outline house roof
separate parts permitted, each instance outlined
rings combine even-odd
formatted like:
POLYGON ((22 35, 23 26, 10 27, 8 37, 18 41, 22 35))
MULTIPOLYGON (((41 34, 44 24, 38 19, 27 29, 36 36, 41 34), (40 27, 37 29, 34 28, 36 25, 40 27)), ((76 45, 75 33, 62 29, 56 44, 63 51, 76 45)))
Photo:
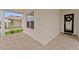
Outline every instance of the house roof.
POLYGON ((6 19, 18 20, 22 20, 22 17, 16 16, 8 16, 10 17, 6 17, 6 19))

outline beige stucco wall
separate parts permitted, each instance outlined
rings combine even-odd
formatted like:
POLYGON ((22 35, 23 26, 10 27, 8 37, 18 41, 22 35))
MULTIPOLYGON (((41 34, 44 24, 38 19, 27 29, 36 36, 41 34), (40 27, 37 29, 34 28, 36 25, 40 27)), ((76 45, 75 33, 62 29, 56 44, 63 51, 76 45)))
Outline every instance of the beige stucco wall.
POLYGON ((43 10, 39 9, 41 10, 34 10, 34 17, 35 15, 34 20, 35 29, 34 30, 30 29, 29 29, 25 26, 26 24, 26 17, 24 16, 23 24, 24 26, 23 25, 24 31, 25 33, 30 36, 34 39, 41 43, 41 44, 45 45, 49 42, 54 38, 56 38, 54 37, 60 33, 60 10, 53 10, 55 9, 47 10, 43 10))
POLYGON ((77 15, 78 19, 78 25, 77 23, 78 31, 78 38, 79 36, 79 9, 77 10, 78 16, 77 15))
POLYGON ((22 27, 22 23, 21 22, 23 21, 19 20, 15 19, 17 20, 13 20, 13 26, 16 27, 22 27))

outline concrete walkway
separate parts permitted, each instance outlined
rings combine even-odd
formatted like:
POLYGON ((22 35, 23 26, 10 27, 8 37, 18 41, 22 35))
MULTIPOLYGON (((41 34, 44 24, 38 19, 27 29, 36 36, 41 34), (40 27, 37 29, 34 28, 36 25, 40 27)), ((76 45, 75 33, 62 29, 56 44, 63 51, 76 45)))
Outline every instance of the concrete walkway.
POLYGON ((3 50, 53 50, 51 49, 56 50, 62 50, 60 49, 64 50, 62 49, 66 50, 64 49, 68 50, 71 49, 69 50, 74 49, 72 50, 77 49, 79 49, 79 41, 78 41, 76 36, 73 36, 64 34, 60 34, 54 39, 45 46, 44 46, 30 37, 23 33, 18 33, 20 34, 14 34, 9 36, 1 37, 0 38, 0 49, 3 50))

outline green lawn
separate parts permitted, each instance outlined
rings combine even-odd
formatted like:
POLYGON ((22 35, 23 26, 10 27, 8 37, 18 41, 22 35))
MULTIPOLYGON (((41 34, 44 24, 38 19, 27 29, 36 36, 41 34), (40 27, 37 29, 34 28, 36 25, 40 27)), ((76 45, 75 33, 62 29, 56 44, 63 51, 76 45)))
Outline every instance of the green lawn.
POLYGON ((17 33, 23 32, 23 29, 17 29, 13 30, 5 32, 5 35, 9 35, 17 33))

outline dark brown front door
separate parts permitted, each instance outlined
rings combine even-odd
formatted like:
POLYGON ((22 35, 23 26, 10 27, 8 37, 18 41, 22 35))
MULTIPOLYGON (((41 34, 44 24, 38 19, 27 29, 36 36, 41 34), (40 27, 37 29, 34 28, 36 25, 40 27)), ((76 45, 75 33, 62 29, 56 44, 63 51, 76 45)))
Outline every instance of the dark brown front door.
POLYGON ((64 33, 70 33, 70 34, 74 33, 74 14, 67 14, 65 15, 64 16, 64 33))

